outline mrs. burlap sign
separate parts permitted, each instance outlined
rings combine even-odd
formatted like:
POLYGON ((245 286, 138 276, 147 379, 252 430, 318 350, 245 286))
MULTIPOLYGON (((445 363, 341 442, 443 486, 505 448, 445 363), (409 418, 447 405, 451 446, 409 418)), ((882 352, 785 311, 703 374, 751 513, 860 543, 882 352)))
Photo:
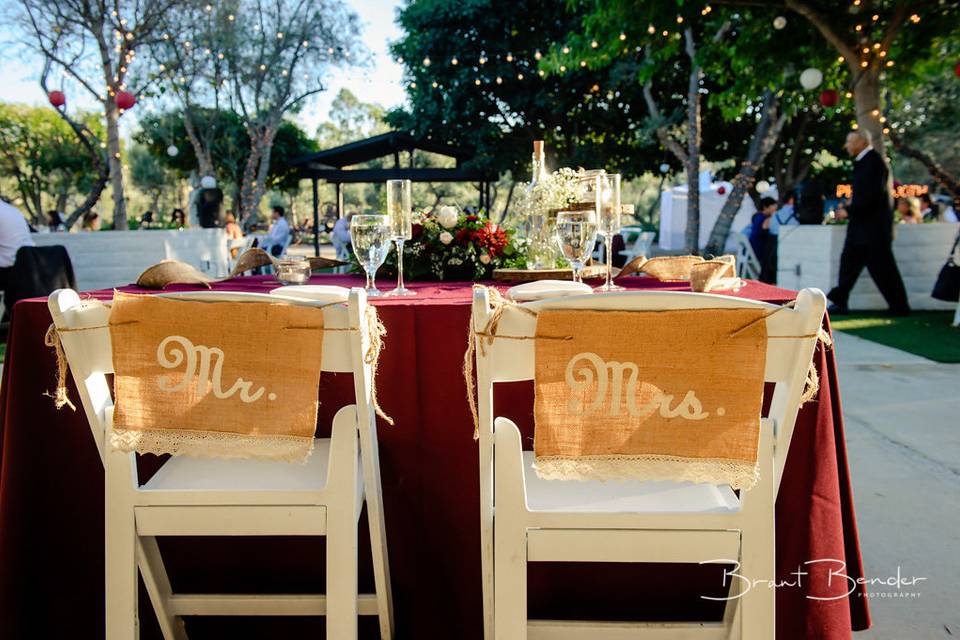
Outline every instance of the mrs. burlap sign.
POLYGON ((568 310, 543 310, 538 313, 535 372, 535 453, 537 474, 550 479, 601 479, 688 480, 748 488, 755 484, 767 337, 763 309, 714 309, 643 312, 568 310))
POLYGON ((312 450, 316 419, 323 336, 323 311, 317 308, 269 303, 210 303, 116 293, 110 319, 115 375, 115 405, 112 445, 120 450, 229 458, 244 457, 302 462, 312 450))

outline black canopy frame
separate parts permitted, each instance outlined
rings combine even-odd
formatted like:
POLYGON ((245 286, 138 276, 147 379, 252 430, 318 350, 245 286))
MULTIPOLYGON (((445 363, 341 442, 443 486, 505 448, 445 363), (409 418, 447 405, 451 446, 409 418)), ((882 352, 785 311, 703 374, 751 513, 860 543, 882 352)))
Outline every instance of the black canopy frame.
POLYGON ((314 235, 315 254, 319 256, 319 182, 333 183, 336 191, 336 210, 338 219, 343 216, 343 184, 374 183, 394 179, 408 179, 414 182, 466 182, 477 183, 479 187, 479 207, 490 211, 490 184, 496 181, 498 177, 476 169, 463 167, 464 163, 474 157, 474 151, 440 142, 419 139, 402 132, 392 131, 294 159, 289 163, 300 179, 310 179, 312 183, 314 235), (415 151, 423 151, 454 158, 457 164, 452 168, 417 168, 414 164, 415 151), (393 168, 348 168, 353 166, 393 155, 393 168), (409 154, 409 166, 401 166, 400 156, 403 151, 409 154))

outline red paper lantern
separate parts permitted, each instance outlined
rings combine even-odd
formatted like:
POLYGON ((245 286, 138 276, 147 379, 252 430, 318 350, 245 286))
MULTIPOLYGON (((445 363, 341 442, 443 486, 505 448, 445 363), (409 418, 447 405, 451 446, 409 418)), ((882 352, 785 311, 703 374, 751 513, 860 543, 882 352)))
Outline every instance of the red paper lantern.
POLYGON ((121 91, 116 94, 115 103, 120 109, 127 110, 133 107, 136 102, 136 98, 132 93, 125 91, 121 91))
POLYGON ((717 192, 719 195, 723 195, 726 193, 726 189, 725 186, 722 185, 717 188, 717 192))
POLYGON ((51 105, 52 105, 56 108, 62 107, 66 102, 66 97, 63 91, 55 90, 48 93, 48 99, 51 105))
POLYGON ((819 98, 821 105, 828 108, 835 107, 839 101, 839 95, 837 91, 833 89, 826 89, 821 92, 819 98))
POLYGON ((955 67, 955 75, 958 77, 960 77, 960 62, 958 62, 955 67))

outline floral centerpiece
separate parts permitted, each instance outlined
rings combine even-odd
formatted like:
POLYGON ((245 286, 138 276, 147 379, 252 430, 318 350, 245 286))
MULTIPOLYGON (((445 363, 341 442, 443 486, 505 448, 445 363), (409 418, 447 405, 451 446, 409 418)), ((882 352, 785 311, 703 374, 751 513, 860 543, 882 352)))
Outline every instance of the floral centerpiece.
MULTIPOLYGON (((481 213, 467 213, 452 205, 445 205, 430 211, 415 211, 412 228, 412 238, 404 244, 404 271, 408 278, 415 280, 473 281, 490 279, 495 268, 522 266, 522 258, 514 239, 514 232, 492 222, 481 213)), ((396 251, 391 251, 383 268, 388 272, 396 272, 396 251)), ((355 270, 360 269, 355 263, 355 270)))
POLYGON ((553 238, 553 223, 557 212, 582 199, 583 185, 579 179, 581 174, 571 168, 562 168, 549 174, 543 173, 539 179, 520 185, 521 191, 515 208, 516 216, 511 220, 523 240, 525 268, 536 269, 557 267, 558 257, 553 238))

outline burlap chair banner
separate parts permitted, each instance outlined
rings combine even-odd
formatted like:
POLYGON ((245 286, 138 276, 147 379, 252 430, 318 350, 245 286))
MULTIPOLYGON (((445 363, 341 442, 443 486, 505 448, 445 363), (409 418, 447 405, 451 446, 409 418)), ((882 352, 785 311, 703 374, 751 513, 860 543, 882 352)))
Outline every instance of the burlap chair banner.
POLYGON ((317 413, 323 337, 323 311, 317 307, 264 303, 209 303, 116 293, 109 322, 113 352, 115 399, 112 445, 120 450, 229 458, 244 457, 303 462, 312 450, 317 413))
POLYGON ((764 309, 736 309, 631 311, 543 310, 537 315, 535 375, 535 468, 539 476, 551 479, 597 479, 684 480, 722 484, 745 489, 755 484, 767 337, 764 309))

